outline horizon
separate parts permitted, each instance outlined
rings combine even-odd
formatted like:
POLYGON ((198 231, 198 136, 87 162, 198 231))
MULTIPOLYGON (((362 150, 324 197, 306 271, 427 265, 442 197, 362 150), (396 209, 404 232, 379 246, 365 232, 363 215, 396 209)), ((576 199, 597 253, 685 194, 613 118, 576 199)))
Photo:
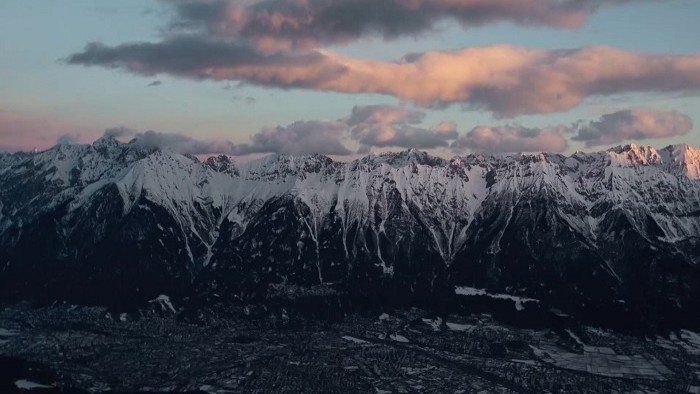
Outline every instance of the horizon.
MULTIPOLYGON (((410 148, 387 150, 377 150, 370 152, 356 155, 352 158, 342 156, 319 153, 306 153, 298 154, 276 153, 252 154, 243 156, 223 153, 196 154, 178 151, 177 146, 161 145, 142 145, 143 148, 155 151, 170 151, 176 154, 188 157, 193 157, 202 162, 210 158, 225 156, 235 164, 245 164, 266 159, 270 157, 296 157, 319 156, 326 157, 337 163, 350 163, 374 156, 382 156, 414 152, 427 154, 428 156, 442 159, 448 162, 453 159, 463 158, 471 156, 478 156, 499 158, 512 157, 535 156, 543 154, 548 155, 556 155, 568 158, 578 154, 590 154, 610 152, 617 150, 625 150, 638 148, 645 149, 652 149, 657 152, 678 147, 684 147, 694 151, 700 151, 700 147, 695 146, 682 142, 662 146, 630 142, 586 151, 580 150, 565 153, 548 151, 530 152, 511 152, 499 153, 477 152, 454 153, 449 156, 431 154, 430 149, 410 148)), ((91 142, 84 142, 72 141, 57 143, 50 147, 42 150, 20 150, 13 152, 6 152, 0 151, 0 155, 28 154, 33 155, 45 153, 63 146, 92 146, 100 140, 105 139, 111 139, 122 145, 135 145, 139 143, 138 137, 127 140, 108 135, 104 135, 91 142)))

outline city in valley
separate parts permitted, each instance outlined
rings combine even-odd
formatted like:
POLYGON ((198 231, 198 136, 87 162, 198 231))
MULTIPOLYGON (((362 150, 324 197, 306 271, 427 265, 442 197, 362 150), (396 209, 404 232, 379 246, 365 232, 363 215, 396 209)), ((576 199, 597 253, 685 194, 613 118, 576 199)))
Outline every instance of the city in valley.
POLYGON ((213 393, 266 392, 287 393, 365 392, 370 393, 542 393, 611 392, 628 393, 700 392, 700 334, 686 330, 673 331, 662 335, 633 336, 588 326, 554 329, 519 328, 500 323, 489 315, 449 316, 444 320, 420 309, 347 315, 342 320, 332 321, 306 318, 293 310, 256 305, 242 307, 216 306, 188 316, 163 296, 146 309, 131 313, 112 313, 103 308, 60 304, 37 308, 24 303, 11 306, 0 311, 0 389, 22 389, 52 392, 153 391, 187 391, 213 393))

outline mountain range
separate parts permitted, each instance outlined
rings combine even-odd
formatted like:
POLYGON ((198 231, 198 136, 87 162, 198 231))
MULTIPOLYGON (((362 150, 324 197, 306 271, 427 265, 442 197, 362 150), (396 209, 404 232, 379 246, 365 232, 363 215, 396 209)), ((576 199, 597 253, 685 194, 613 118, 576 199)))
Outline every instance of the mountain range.
POLYGON ((465 294, 534 300, 542 308, 598 321, 619 320, 657 324, 700 326, 700 150, 682 144, 660 148, 630 145, 590 153, 495 156, 472 154, 447 160, 414 150, 370 155, 347 163, 320 155, 291 156, 273 155, 239 165, 224 155, 203 160, 169 150, 104 137, 89 145, 59 145, 39 153, 0 154, 0 299, 7 302, 26 300, 49 302, 59 300, 126 308, 166 294, 175 299, 214 297, 232 302, 247 303, 305 295, 344 294, 356 305, 425 306, 439 308, 465 294))

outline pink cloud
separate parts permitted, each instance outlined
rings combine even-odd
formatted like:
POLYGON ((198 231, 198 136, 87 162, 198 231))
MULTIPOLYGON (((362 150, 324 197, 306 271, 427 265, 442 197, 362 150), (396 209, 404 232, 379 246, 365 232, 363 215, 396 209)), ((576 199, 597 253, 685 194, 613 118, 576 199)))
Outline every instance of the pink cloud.
MULTIPOLYGON (((598 120, 587 122, 579 121, 567 126, 556 126, 540 128, 528 128, 520 125, 475 127, 464 135, 459 135, 455 122, 442 122, 431 128, 421 126, 426 114, 419 110, 400 106, 384 105, 355 106, 348 117, 337 121, 298 121, 285 126, 265 127, 250 136, 250 143, 236 144, 226 140, 205 140, 182 134, 147 131, 141 133, 123 126, 106 129, 103 136, 115 138, 133 138, 131 143, 150 148, 168 148, 184 154, 205 155, 223 153, 234 155, 249 155, 272 153, 295 155, 317 153, 342 156, 352 153, 344 142, 351 139, 361 146, 358 152, 367 152, 374 147, 391 147, 429 149, 450 146, 454 151, 461 152, 466 150, 489 153, 526 152, 564 152, 568 147, 567 135, 573 140, 585 142, 586 146, 608 145, 621 142, 686 135, 694 126, 689 117, 675 111, 663 111, 639 108, 625 110, 603 115, 598 120)), ((81 136, 90 136, 84 130, 59 120, 31 117, 0 111, 0 151, 30 150, 35 147, 45 149, 56 144, 80 143, 81 136)))
POLYGON ((423 120, 425 116, 424 112, 413 109, 388 105, 370 105, 368 106, 357 106, 353 108, 352 113, 345 121, 350 128, 350 136, 361 145, 360 152, 366 152, 371 147, 394 147, 428 149, 439 147, 448 146, 448 141, 457 138, 456 124, 444 122, 432 129, 426 129, 418 126, 423 120))
POLYGON ((630 2, 635 0, 294 0, 288 1, 272 0, 252 1, 230 0, 199 1, 194 0, 169 0, 175 11, 175 18, 170 25, 173 30, 195 31, 215 37, 246 41, 267 52, 288 49, 306 49, 332 44, 346 43, 368 36, 378 36, 388 39, 404 36, 415 36, 435 29, 437 24, 443 21, 454 21, 466 28, 501 22, 509 22, 521 25, 534 25, 561 28, 576 28, 582 26, 591 14, 601 6, 630 2))
POLYGON ((447 122, 441 122, 430 130, 433 132, 439 135, 450 136, 455 134, 457 130, 457 126, 455 122, 451 121, 447 122))
POLYGON ((352 58, 324 50, 262 54, 253 49, 237 45, 186 38, 154 43, 125 44, 113 48, 92 43, 83 52, 71 56, 68 60, 71 64, 94 65, 124 69, 135 73, 149 75, 165 73, 187 78, 243 81, 255 84, 285 88, 300 88, 347 93, 373 93, 393 96, 426 107, 440 107, 457 103, 471 108, 488 110, 498 117, 512 117, 525 114, 541 114, 565 111, 575 107, 588 97, 637 92, 666 92, 700 88, 700 54, 686 55, 666 55, 632 52, 599 46, 568 50, 548 50, 519 48, 507 45, 468 48, 452 51, 433 51, 409 55, 398 61, 392 62, 352 58))
POLYGON ((478 152, 493 153, 526 152, 563 152, 569 147, 564 134, 569 130, 563 126, 551 127, 540 129, 532 129, 519 126, 510 126, 494 127, 480 126, 473 129, 452 143, 451 148, 456 151, 467 149, 478 152))
POLYGON ((235 146, 234 153, 240 155, 259 153, 272 153, 296 155, 318 153, 329 155, 347 155, 351 153, 343 144, 341 140, 348 126, 341 122, 309 121, 298 121, 286 126, 266 127, 251 136, 251 142, 247 144, 242 144, 235 146))
POLYGON ((635 141, 686 135, 694 127, 690 117, 675 111, 662 111, 640 108, 635 108, 602 115, 599 120, 587 122, 579 121, 567 126, 562 125, 542 128, 527 128, 519 125, 495 127, 478 126, 452 143, 451 148, 457 151, 468 149, 474 151, 495 153, 518 152, 563 152, 568 148, 567 135, 572 134, 571 140, 585 142, 586 146, 610 145, 626 141, 635 141))
POLYGON ((587 147, 602 145, 608 145, 630 140, 638 140, 669 137, 686 135, 693 127, 693 122, 688 116, 674 111, 661 111, 649 109, 631 109, 604 115, 597 121, 593 121, 578 127, 576 135, 572 139, 578 141, 584 141, 587 147))

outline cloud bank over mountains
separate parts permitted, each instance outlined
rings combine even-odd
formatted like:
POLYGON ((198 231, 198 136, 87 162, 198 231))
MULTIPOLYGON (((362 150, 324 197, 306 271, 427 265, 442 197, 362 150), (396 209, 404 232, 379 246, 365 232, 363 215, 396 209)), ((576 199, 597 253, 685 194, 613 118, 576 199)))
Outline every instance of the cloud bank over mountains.
POLYGON ((237 144, 224 140, 203 140, 181 134, 151 131, 139 132, 123 127, 107 129, 103 136, 123 139, 131 138, 133 143, 150 148, 168 148, 184 154, 202 155, 223 153, 237 156, 268 153, 297 155, 318 153, 335 156, 345 156, 357 153, 366 153, 375 148, 414 148, 421 149, 448 148, 456 154, 469 152, 492 153, 536 152, 564 152, 569 146, 569 140, 584 141, 587 146, 608 145, 635 140, 661 138, 686 135, 693 128, 693 123, 687 116, 674 111, 663 111, 641 108, 620 111, 604 115, 598 120, 587 122, 579 121, 569 125, 558 125, 540 128, 530 128, 516 124, 501 126, 477 126, 464 133, 459 133, 456 124, 449 122, 442 122, 431 128, 419 127, 425 116, 425 112, 405 107, 386 105, 355 106, 348 117, 333 121, 298 121, 285 126, 266 127, 251 135, 248 143, 237 144))

